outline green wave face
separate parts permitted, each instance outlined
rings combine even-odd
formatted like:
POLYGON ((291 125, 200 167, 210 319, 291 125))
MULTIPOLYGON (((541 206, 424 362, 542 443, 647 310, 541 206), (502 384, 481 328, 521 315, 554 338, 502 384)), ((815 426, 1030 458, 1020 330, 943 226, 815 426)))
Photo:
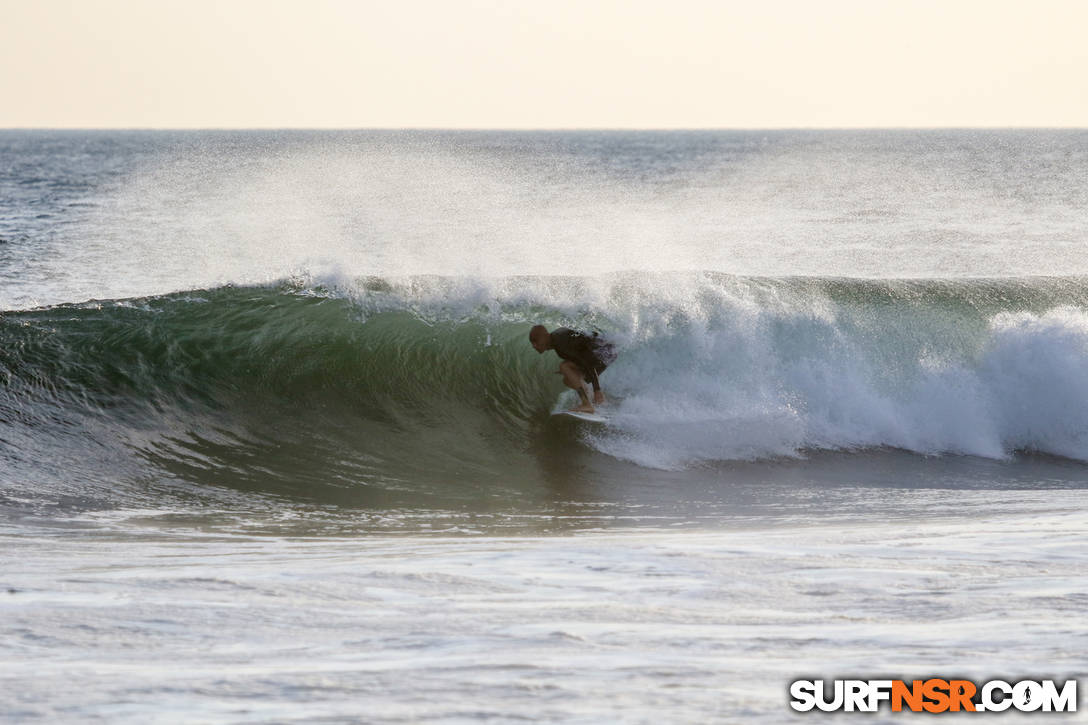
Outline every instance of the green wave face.
POLYGON ((62 481, 90 480, 123 462, 122 470, 130 477, 150 465, 179 479, 244 488, 251 486, 299 497, 393 500, 402 480, 413 490, 442 487, 456 496, 460 481, 487 483, 511 468, 510 456, 524 451, 529 430, 547 420, 559 382, 527 342, 525 324, 468 322, 433 325, 406 311, 387 311, 363 319, 358 308, 348 300, 299 295, 287 290, 228 288, 145 299, 5 314, 2 327, 0 415, 11 438, 5 458, 39 462, 60 450, 67 453, 55 474, 62 481))

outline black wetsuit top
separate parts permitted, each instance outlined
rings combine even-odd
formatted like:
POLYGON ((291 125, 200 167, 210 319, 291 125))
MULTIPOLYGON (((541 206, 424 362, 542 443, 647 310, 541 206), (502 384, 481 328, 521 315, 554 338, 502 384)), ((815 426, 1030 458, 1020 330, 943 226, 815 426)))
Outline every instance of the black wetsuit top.
POLYGON ((596 332, 591 335, 566 328, 558 328, 550 334, 551 345, 560 358, 574 362, 583 372, 595 391, 600 390, 599 375, 615 358, 612 345, 604 340, 596 332))

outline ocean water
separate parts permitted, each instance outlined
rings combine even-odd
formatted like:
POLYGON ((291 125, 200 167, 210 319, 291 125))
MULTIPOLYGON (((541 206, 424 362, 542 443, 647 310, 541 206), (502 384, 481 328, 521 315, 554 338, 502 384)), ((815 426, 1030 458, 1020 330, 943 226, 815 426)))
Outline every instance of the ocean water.
POLYGON ((816 717, 789 710, 789 681, 851 677, 1086 678, 1088 664, 1088 131, 451 132, 0 131, 0 717, 18 722, 777 722, 816 717), (621 352, 602 377, 611 420, 604 426, 551 416, 574 400, 561 384, 554 354, 537 355, 526 339, 534 323, 601 330, 621 352))

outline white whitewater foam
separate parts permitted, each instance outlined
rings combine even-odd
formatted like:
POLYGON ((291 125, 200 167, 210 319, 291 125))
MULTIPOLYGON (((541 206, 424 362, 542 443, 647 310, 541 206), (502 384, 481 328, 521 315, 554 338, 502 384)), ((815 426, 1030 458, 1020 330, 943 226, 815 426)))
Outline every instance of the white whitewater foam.
POLYGON ((750 300, 717 297, 713 307, 699 309, 695 299, 661 310, 609 311, 629 345, 605 376, 605 386, 620 398, 609 431, 587 433, 587 441, 603 452, 650 467, 679 468, 703 461, 758 458, 802 454, 804 450, 890 446, 926 454, 955 453, 1002 459, 1021 449, 1088 460, 1088 312, 1067 306, 1042 313, 998 313, 983 325, 922 329, 922 321, 901 310, 879 315, 869 323, 883 328, 882 338, 871 335, 845 313, 814 301, 749 304, 750 300))

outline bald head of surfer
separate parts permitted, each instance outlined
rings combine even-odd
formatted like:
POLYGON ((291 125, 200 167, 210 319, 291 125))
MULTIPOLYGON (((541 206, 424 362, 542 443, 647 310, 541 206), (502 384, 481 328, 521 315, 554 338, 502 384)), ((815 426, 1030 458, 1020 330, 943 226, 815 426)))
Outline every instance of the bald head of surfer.
POLYGON ((534 325, 530 331, 529 338, 532 345, 537 352, 541 354, 551 348, 550 334, 544 325, 534 325))
POLYGON ((536 351, 542 354, 548 350, 554 350, 562 360, 558 373, 562 375, 564 384, 578 393, 581 403, 570 410, 591 413, 595 411, 594 404, 605 404, 605 397, 600 385, 599 376, 616 357, 613 345, 605 340, 596 332, 589 334, 561 327, 550 333, 544 325, 535 325, 530 329, 529 340, 536 351), (587 381, 592 384, 594 392, 593 403, 589 399, 586 388, 587 381))

